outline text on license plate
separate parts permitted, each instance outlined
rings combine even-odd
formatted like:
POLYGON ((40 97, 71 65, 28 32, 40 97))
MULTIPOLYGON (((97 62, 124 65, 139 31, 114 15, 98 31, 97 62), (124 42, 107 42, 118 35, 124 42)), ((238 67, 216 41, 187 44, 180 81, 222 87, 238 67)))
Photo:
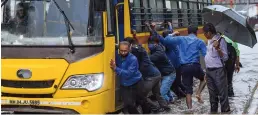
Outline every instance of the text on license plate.
POLYGON ((40 101, 38 100, 8 100, 9 102, 9 104, 13 104, 22 105, 40 105, 40 101))

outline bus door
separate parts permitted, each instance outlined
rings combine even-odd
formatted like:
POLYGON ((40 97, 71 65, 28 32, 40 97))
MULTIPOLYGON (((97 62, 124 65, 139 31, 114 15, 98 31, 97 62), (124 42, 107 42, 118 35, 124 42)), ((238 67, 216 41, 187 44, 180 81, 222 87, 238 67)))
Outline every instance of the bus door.
MULTIPOLYGON (((116 54, 115 53, 116 57, 116 63, 122 62, 121 61, 119 57, 119 55, 118 46, 119 42, 124 40, 124 5, 123 0, 115 0, 113 1, 115 5, 115 10, 116 26, 116 54)), ((120 84, 119 80, 120 81, 119 77, 116 77, 116 98, 115 96, 116 103, 115 101, 116 108, 117 110, 123 107, 122 99, 120 93, 121 95, 120 90, 120 84)))

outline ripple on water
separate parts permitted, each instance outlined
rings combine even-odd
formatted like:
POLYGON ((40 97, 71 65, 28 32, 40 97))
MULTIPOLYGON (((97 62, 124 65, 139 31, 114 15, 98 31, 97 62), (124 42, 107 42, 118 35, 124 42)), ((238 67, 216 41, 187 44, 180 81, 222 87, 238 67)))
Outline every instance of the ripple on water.
MULTIPOLYGON (((258 64, 254 64, 256 65, 253 65, 253 67, 258 67, 258 64)), ((258 60, 257 59, 257 61, 258 61, 258 60)))
POLYGON ((253 70, 249 70, 245 73, 252 74, 258 74, 258 70, 251 69, 253 70))
POLYGON ((254 57, 256 58, 253 58, 253 60, 258 60, 258 57, 254 57))

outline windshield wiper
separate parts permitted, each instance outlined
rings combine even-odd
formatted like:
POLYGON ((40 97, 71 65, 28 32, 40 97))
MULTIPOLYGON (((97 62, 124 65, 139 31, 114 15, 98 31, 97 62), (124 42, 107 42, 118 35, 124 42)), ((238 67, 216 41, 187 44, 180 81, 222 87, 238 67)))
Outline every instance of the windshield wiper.
POLYGON ((8 0, 4 0, 1 4, 1 7, 6 4, 8 0))
POLYGON ((74 31, 74 27, 72 25, 64 12, 59 6, 56 2, 57 1, 53 0, 55 4, 61 13, 63 15, 67 30, 67 34, 68 38, 69 46, 71 52, 74 53, 75 51, 74 45, 72 41, 70 31, 71 33, 70 26, 74 31))

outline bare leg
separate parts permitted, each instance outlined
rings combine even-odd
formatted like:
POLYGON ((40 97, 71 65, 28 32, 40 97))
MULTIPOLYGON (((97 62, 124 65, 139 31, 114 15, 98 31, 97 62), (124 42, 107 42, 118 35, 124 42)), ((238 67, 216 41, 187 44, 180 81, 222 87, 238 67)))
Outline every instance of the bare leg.
MULTIPOLYGON (((201 92, 202 92, 206 85, 206 81, 205 80, 201 80, 203 81, 200 81, 199 87, 196 93, 196 98, 197 98, 199 103, 204 103, 202 99, 201 98, 201 92)), ((204 79, 206 77, 205 75, 204 79)))
POLYGON ((192 109, 192 95, 190 94, 186 94, 186 101, 188 109, 192 109))

